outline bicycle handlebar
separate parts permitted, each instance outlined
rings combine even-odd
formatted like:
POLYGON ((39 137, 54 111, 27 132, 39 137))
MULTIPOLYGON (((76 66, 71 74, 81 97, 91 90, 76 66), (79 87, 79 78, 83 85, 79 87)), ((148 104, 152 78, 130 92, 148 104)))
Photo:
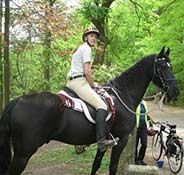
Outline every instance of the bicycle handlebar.
POLYGON ((172 128, 176 128, 178 126, 176 125, 169 124, 169 122, 167 121, 160 121, 162 122, 159 121, 157 122, 156 123, 156 124, 162 126, 160 125, 165 126, 166 126, 170 128, 171 129, 172 128))

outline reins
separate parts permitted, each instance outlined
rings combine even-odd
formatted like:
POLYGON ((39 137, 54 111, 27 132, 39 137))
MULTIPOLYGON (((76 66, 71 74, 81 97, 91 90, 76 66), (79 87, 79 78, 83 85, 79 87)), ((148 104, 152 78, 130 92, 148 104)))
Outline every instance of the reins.
MULTIPOLYGON (((135 115, 141 115, 139 114, 144 115, 146 115, 154 111, 156 110, 154 109, 147 111, 149 112, 143 113, 137 113, 134 111, 129 107, 127 106, 129 105, 125 104, 125 102, 121 99, 119 95, 113 87, 109 86, 103 86, 102 88, 106 89, 110 90, 109 89, 113 91, 113 92, 116 96, 122 105, 130 112, 135 115)), ((164 92, 161 98, 158 103, 159 105, 160 110, 163 104, 163 101, 165 97, 166 93, 164 92)), ((160 98, 161 92, 160 92, 153 96, 155 98, 153 99, 157 99, 159 96, 160 98)))
MULTIPOLYGON (((165 58, 158 58, 154 60, 153 75, 152 80, 152 82, 155 77, 161 78, 159 79, 161 80, 164 90, 167 87, 166 82, 171 81, 175 81, 175 78, 164 78, 160 72, 160 71, 157 70, 157 63, 160 61, 165 61, 165 58)), ((114 85, 109 85, 111 86, 105 86, 102 88, 107 89, 111 89, 116 96, 120 102, 127 110, 133 114, 138 115, 142 114, 143 115, 149 114, 150 113, 154 111, 155 111, 155 109, 149 110, 150 111, 144 113, 140 113, 138 114, 129 107, 128 106, 120 97, 117 92, 113 86, 114 85)), ((166 94, 165 90, 163 93, 160 92, 153 96, 152 96, 158 104, 160 109, 163 111, 163 101, 166 95, 166 94), (157 99, 161 98, 160 99, 160 100, 157 99)))

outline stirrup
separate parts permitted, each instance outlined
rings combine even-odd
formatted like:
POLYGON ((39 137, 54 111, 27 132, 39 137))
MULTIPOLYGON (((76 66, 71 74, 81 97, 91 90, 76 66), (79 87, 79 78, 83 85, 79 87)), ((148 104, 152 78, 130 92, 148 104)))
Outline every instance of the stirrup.
POLYGON ((120 140, 119 137, 115 138, 114 137, 110 132, 109 134, 110 136, 114 142, 114 145, 117 145, 119 140, 120 140))
POLYGON ((111 148, 115 146, 115 144, 113 140, 110 140, 102 139, 97 142, 99 150, 102 152, 108 150, 106 149, 111 148))

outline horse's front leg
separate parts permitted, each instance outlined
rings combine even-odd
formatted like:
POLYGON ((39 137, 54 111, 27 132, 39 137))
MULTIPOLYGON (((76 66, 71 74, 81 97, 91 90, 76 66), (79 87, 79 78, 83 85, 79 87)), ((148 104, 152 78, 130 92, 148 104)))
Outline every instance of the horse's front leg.
POLYGON ((110 163, 109 172, 110 175, 115 175, 117 171, 119 160, 121 154, 126 145, 128 140, 128 136, 121 138, 121 140, 119 141, 117 146, 113 147, 111 155, 111 159, 110 163))
POLYGON ((95 175, 98 169, 100 168, 101 162, 106 151, 102 152, 98 149, 95 157, 95 160, 94 160, 92 168, 91 173, 90 175, 95 175))

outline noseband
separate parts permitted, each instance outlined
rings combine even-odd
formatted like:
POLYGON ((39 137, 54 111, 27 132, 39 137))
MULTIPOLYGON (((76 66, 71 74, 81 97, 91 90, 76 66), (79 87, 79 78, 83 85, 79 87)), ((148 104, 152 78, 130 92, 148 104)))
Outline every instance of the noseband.
POLYGON ((163 57, 164 58, 158 58, 154 60, 154 74, 152 80, 156 79, 155 78, 155 77, 159 78, 163 86, 163 90, 168 89, 167 82, 171 81, 175 81, 176 80, 173 76, 173 78, 168 78, 164 77, 163 73, 162 72, 161 68, 159 68, 159 64, 157 64, 161 61, 165 61, 167 60, 163 57))

